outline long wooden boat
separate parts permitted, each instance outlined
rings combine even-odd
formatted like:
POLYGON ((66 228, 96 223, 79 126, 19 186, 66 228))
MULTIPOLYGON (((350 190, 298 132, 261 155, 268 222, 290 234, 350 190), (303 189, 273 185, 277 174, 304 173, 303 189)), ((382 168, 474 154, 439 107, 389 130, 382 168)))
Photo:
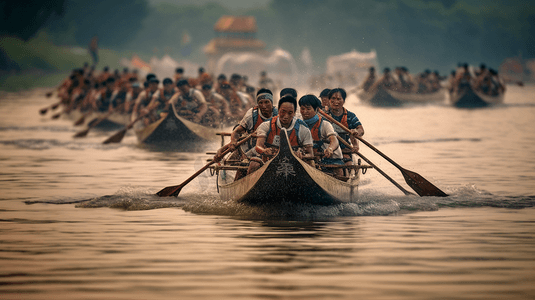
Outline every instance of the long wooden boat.
POLYGON ((356 166, 356 175, 346 182, 339 180, 320 171, 295 156, 290 146, 286 131, 281 130, 280 147, 278 154, 255 172, 231 183, 232 177, 227 175, 218 177, 218 188, 221 198, 226 201, 231 200, 253 204, 291 202, 301 202, 324 205, 354 202, 358 202, 358 189, 360 177, 360 167, 356 166))
MULTIPOLYGON (((119 113, 113 113, 105 118, 106 119, 98 123, 95 128, 103 130, 116 130, 122 128, 130 122, 131 114, 119 113)), ((76 121, 85 115, 85 125, 90 125, 90 121, 91 122, 106 116, 109 113, 105 112, 92 112, 90 113, 86 112, 82 112, 79 110, 74 110, 64 114, 69 120, 76 121)))
POLYGON ((194 142, 212 142, 221 139, 215 134, 222 130, 219 128, 208 127, 190 121, 178 115, 175 107, 171 104, 172 111, 162 118, 151 124, 145 127, 142 121, 137 122, 134 128, 137 138, 140 143, 161 145, 170 144, 176 144, 194 142))
POLYGON ((375 91, 369 92, 362 89, 357 90, 357 96, 362 102, 370 105, 386 107, 391 106, 401 106, 405 104, 424 104, 444 101, 446 98, 445 90, 441 89, 435 92, 427 93, 400 92, 379 88, 375 91))
POLYGON ((462 108, 471 108, 486 107, 490 105, 500 104, 503 103, 504 97, 504 93, 496 95, 488 95, 484 94, 479 91, 475 90, 470 86, 465 87, 456 92, 449 92, 450 103, 455 106, 462 108))

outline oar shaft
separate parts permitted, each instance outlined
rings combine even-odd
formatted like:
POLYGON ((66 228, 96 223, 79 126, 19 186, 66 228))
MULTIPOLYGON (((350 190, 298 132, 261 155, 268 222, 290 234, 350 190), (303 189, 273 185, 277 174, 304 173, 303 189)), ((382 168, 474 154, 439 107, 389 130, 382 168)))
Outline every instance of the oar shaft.
MULTIPOLYGON (((388 161, 398 168, 402 168, 402 167, 383 153, 375 147, 362 138, 358 136, 355 136, 358 140, 362 142, 380 155, 388 161)), ((345 126, 335 119, 326 113, 320 110, 319 112, 330 121, 332 122, 348 133, 351 133, 350 129, 345 126)))
MULTIPOLYGON (((182 183, 179 185, 166 187, 158 192, 157 195, 161 197, 172 196, 177 196, 182 188, 204 171, 211 165, 217 162, 215 158, 197 172, 196 172, 182 183)), ((254 136, 251 134, 236 144, 236 147, 240 146, 254 136)), ((227 149, 221 153, 220 157, 222 158, 223 157, 231 151, 231 147, 227 147, 227 149)))
MULTIPOLYGON (((414 194, 406 190, 393 179, 384 172, 377 166, 369 160, 363 155, 361 153, 357 152, 356 154, 360 157, 375 169, 388 180, 401 190, 405 195, 414 195, 414 194)), ((351 146, 349 143, 339 136, 337 136, 337 137, 341 143, 351 148, 351 146)))

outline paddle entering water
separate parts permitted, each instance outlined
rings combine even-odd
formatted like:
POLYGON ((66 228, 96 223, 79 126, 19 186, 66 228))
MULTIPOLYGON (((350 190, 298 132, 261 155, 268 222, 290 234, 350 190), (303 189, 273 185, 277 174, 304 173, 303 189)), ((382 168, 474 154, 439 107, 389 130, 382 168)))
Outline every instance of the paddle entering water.
MULTIPOLYGON (((400 170, 406 182, 418 195, 423 196, 430 196, 447 197, 448 195, 420 175, 414 172, 407 170, 403 168, 398 164, 376 148, 361 137, 356 136, 356 138, 380 155, 400 170)), ((337 125, 345 131, 350 134, 351 134, 350 130, 342 124, 329 115, 319 109, 319 113, 330 121, 337 125)))
POLYGON ((130 123, 123 129, 119 131, 104 141, 103 144, 116 143, 120 143, 124 137, 127 131, 132 128, 137 121, 141 120, 144 116, 148 114, 147 112, 146 114, 142 114, 130 123))
POLYGON ((107 119, 110 115, 114 113, 114 111, 108 111, 104 116, 100 118, 96 118, 90 122, 89 123, 88 128, 79 132, 78 132, 73 136, 77 138, 80 137, 85 137, 91 129, 95 127, 102 122, 107 119))
MULTIPOLYGON (((179 185, 166 187, 155 194, 161 197, 178 196, 182 188, 207 169, 213 164, 218 162, 214 159, 200 169, 181 184, 179 185)), ((237 143, 236 144, 236 148, 246 142, 255 135, 251 134, 246 137, 237 143)), ((228 148, 218 156, 222 158, 232 150, 228 148)))
POLYGON ((89 111, 85 113, 74 123, 74 126, 78 126, 83 124, 85 122, 85 118, 94 112, 90 111, 89 111))
MULTIPOLYGON (((375 169, 388 180, 401 190, 405 195, 414 195, 414 194, 406 190, 377 166, 363 155, 361 153, 357 152, 356 154, 360 157, 375 169)), ((339 136, 337 136, 340 142, 347 146, 349 148, 353 147, 349 144, 349 143, 339 136)))
POLYGON ((61 103, 61 101, 58 102, 53 104, 47 107, 42 109, 39 111, 41 115, 43 115, 47 113, 48 109, 52 109, 53 110, 57 108, 61 103))

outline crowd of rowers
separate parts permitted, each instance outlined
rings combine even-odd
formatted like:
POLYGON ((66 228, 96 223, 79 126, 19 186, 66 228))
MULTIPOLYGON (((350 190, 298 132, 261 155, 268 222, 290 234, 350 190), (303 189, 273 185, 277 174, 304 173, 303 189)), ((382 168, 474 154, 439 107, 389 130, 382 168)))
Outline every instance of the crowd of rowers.
POLYGON ((236 173, 235 181, 259 169, 265 162, 276 154, 280 145, 280 133, 284 127, 287 131, 290 143, 295 154, 312 166, 320 169, 338 178, 348 178, 350 171, 344 170, 343 165, 353 165, 351 153, 356 153, 359 148, 357 137, 364 135, 364 128, 356 115, 344 107, 347 94, 343 88, 325 89, 317 96, 310 94, 305 95, 299 98, 296 90, 292 88, 285 88, 280 91, 277 107, 274 106, 273 95, 272 91, 261 87, 256 94, 256 105, 248 111, 232 132, 230 143, 219 149, 214 158, 217 162, 222 159, 222 153, 228 150, 232 151, 231 160, 247 161, 249 168, 245 170, 241 169, 236 173), (239 139, 245 135, 255 133, 255 138, 248 144, 237 147, 239 139), (322 117, 320 110, 349 129, 350 134, 337 125, 322 117))
MULTIPOLYGON (((178 68, 173 79, 165 78, 162 83, 164 88, 159 88, 160 82, 154 74, 148 74, 141 85, 137 72, 126 69, 112 73, 106 68, 97 76, 93 76, 94 70, 86 67, 74 70, 70 77, 60 86, 58 94, 68 110, 79 109, 83 111, 118 112, 145 115, 144 121, 148 124, 168 113, 172 104, 178 113, 196 122, 214 124, 219 121, 213 117, 232 118, 236 124, 231 135, 231 142, 217 152, 221 153, 229 148, 241 159, 249 160, 249 169, 245 172, 237 172, 236 180, 257 169, 268 159, 276 154, 279 145, 281 128, 286 128, 289 135, 291 145, 297 156, 306 160, 311 166, 328 166, 321 169, 338 177, 349 176, 340 166, 353 164, 351 154, 359 150, 357 137, 364 134, 363 126, 356 115, 344 107, 347 94, 343 88, 325 89, 317 96, 310 94, 299 98, 296 90, 292 88, 285 88, 280 91, 277 108, 274 104, 274 96, 271 89, 262 87, 257 90, 248 85, 245 78, 237 74, 231 76, 229 82, 222 73, 213 84, 212 77, 200 67, 198 78, 184 78, 182 69, 178 68), (246 147, 235 147, 242 135, 256 133, 254 138, 246 147), (320 109, 352 131, 348 133, 338 126, 321 117, 320 109), (207 115, 212 115, 212 119, 208 121, 207 115)), ((259 85, 273 86, 273 82, 262 71, 259 85)), ((217 153, 216 160, 222 159, 217 153)))
POLYGON ((374 67, 370 67, 369 72, 366 78, 363 82, 360 87, 367 92, 374 93, 381 88, 386 90, 390 90, 398 92, 411 93, 417 93, 421 94, 428 93, 433 93, 441 89, 440 81, 443 80, 438 71, 431 72, 430 70, 426 70, 414 77, 411 75, 406 67, 396 67, 393 72, 388 68, 383 68, 383 75, 378 79, 374 67))
POLYGON ((497 71, 491 68, 487 68, 485 64, 480 64, 479 70, 470 70, 468 63, 458 64, 457 70, 452 71, 448 83, 448 91, 456 93, 467 88, 472 88, 487 95, 498 95, 505 92, 505 84, 499 76, 497 71))
MULTIPOLYGON (((124 68, 122 73, 118 70, 112 73, 106 66, 101 73, 96 75, 93 67, 85 66, 74 70, 71 74, 61 85, 58 89, 58 94, 67 111, 76 110, 83 112, 95 111, 102 112, 113 112, 143 116, 143 122, 147 125, 165 116, 171 111, 171 104, 176 110, 177 114, 202 125, 217 127, 221 124, 234 122, 241 119, 247 110, 255 105, 255 88, 247 84, 247 77, 236 74, 231 75, 230 80, 223 74, 219 75, 215 81, 203 68, 199 68, 197 78, 185 78, 183 68, 176 68, 173 78, 164 78, 160 88, 160 80, 153 74, 149 74, 141 81, 137 71, 124 68)), ((272 82, 263 71, 260 83, 270 84, 272 82)))
MULTIPOLYGON (((374 67, 369 67, 369 73, 363 82, 360 87, 367 92, 374 93, 380 88, 399 92, 423 94, 437 92, 442 88, 441 83, 446 77, 441 76, 438 71, 431 72, 429 69, 413 77, 406 67, 396 67, 392 73, 390 68, 383 68, 383 75, 378 79, 374 67)), ((468 63, 458 64, 458 68, 452 71, 449 77, 447 87, 450 92, 456 92, 469 86, 488 95, 497 95, 505 91, 505 87, 496 70, 487 68, 485 64, 481 64, 478 70, 474 71, 470 69, 468 63)))

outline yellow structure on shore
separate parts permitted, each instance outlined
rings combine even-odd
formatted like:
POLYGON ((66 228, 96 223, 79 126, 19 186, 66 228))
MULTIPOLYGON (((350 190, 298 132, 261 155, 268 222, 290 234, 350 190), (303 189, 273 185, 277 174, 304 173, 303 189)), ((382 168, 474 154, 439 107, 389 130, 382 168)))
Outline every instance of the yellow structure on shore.
POLYGON ((255 18, 251 16, 230 16, 226 15, 221 17, 214 26, 216 37, 209 42, 203 49, 208 58, 207 66, 206 67, 208 71, 213 71, 215 68, 218 60, 225 54, 229 52, 263 52, 267 45, 262 41, 256 38, 257 27, 255 18))

